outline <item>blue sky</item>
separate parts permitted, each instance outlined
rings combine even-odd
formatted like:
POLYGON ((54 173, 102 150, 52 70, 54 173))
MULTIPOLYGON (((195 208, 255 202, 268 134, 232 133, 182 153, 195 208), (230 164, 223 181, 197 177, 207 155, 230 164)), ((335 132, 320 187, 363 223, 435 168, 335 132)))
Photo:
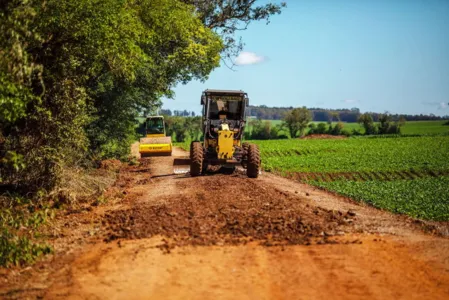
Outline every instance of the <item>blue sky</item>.
POLYGON ((244 53, 235 61, 242 64, 235 67, 235 72, 223 65, 213 71, 205 84, 197 81, 175 87, 176 96, 174 100, 164 100, 164 108, 201 111, 199 100, 202 91, 207 88, 220 89, 241 89, 247 92, 253 105, 338 108, 358 107, 362 111, 389 112, 396 113, 449 115, 449 0, 443 0, 376 0, 316 1, 287 0, 287 7, 281 15, 273 17, 269 26, 265 22, 253 23, 242 35, 245 44, 244 53))

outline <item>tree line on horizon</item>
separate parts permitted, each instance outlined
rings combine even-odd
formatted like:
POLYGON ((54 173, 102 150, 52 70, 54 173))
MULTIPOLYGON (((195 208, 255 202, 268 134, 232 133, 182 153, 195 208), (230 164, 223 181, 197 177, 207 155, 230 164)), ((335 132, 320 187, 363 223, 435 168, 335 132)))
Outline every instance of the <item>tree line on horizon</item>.
MULTIPOLYGON (((329 119, 325 122, 313 122, 313 112, 305 107, 300 107, 288 111, 280 124, 274 124, 269 120, 263 120, 259 118, 248 118, 246 128, 243 139, 250 140, 283 139, 302 137, 306 135, 323 134, 338 136, 382 135, 401 134, 401 128, 406 124, 406 119, 401 116, 398 120, 394 120, 392 116, 388 114, 379 114, 376 122, 370 113, 359 114, 356 122, 360 124, 360 128, 347 129, 341 120, 336 121, 329 119)), ((173 142, 189 142, 203 139, 202 125, 202 116, 171 116, 165 114, 166 131, 167 135, 171 136, 173 142)), ((139 127, 140 135, 144 135, 143 123, 139 127)))
MULTIPOLYGON (((352 123, 357 123, 361 113, 359 108, 343 109, 329 109, 312 107, 307 109, 312 113, 312 121, 321 122, 338 121, 352 123)), ((258 106, 248 106, 247 116, 254 117, 264 120, 283 120, 287 114, 295 108, 293 107, 270 107, 263 105, 258 106)), ((393 121, 398 121, 402 116, 407 121, 423 121, 444 120, 449 119, 449 115, 443 117, 432 114, 421 114, 417 115, 403 114, 395 114, 371 112, 365 112, 372 116, 374 122, 379 122, 383 115, 387 114, 391 117, 393 121)))
MULTIPOLYGON (((319 122, 338 122, 338 121, 350 123, 357 123, 361 113, 359 108, 343 109, 345 108, 335 109, 317 108, 313 107, 308 109, 312 114, 312 121, 319 122)), ((249 106, 247 109, 247 116, 251 118, 252 117, 263 120, 283 120, 285 117, 295 107, 270 107, 263 105, 258 106, 249 106)), ((383 115, 387 114, 395 121, 399 121, 402 117, 407 121, 426 121, 449 120, 449 115, 443 116, 437 116, 433 114, 421 114, 417 115, 405 114, 395 114, 371 112, 365 112, 370 114, 374 122, 379 122, 383 115)), ((170 116, 193 117, 197 115, 194 111, 180 110, 161 109, 160 114, 170 116)))
POLYGON ((247 139, 268 139, 293 138, 302 137, 306 135, 320 134, 352 136, 353 135, 378 135, 401 134, 401 128, 405 125, 406 121, 404 117, 400 117, 398 120, 394 120, 392 116, 388 114, 380 114, 376 122, 370 113, 358 114, 357 122, 364 128, 364 133, 359 129, 355 129, 349 130, 344 128, 344 123, 340 120, 334 122, 333 118, 329 118, 326 122, 321 122, 317 124, 313 122, 313 111, 304 107, 295 108, 288 111, 280 124, 273 125, 269 120, 255 119, 251 119, 248 123, 251 127, 251 131, 245 134, 247 139))

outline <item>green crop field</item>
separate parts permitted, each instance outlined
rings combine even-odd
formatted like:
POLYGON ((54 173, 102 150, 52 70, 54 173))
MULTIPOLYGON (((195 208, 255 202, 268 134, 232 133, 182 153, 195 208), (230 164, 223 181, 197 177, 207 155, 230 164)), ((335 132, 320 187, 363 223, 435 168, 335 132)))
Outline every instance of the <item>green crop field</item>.
POLYGON ((340 180, 328 182, 322 181, 315 181, 314 185, 328 189, 357 200, 363 200, 375 206, 387 209, 393 212, 406 214, 418 218, 445 221, 449 220, 449 176, 418 178, 410 180, 400 180, 390 181, 374 180, 366 181, 340 180))
MULTIPOLYGON (((444 126, 443 124, 448 121, 409 121, 401 128, 401 133, 407 135, 431 135, 449 133, 449 126, 444 126)), ((356 130, 360 130, 361 133, 364 133, 364 128, 357 123, 344 123, 344 129, 351 131, 354 129, 356 130)), ((274 126, 282 123, 282 120, 267 120, 274 126)), ((249 125, 247 129, 251 132, 251 126, 249 125)), ((323 122, 312 122, 316 124, 323 122)), ((337 124, 334 121, 333 125, 337 124)))
POLYGON ((364 201, 377 207, 425 219, 449 221, 449 163, 449 136, 424 136, 420 137, 374 138, 361 137, 336 140, 304 140, 298 139, 267 141, 252 141, 259 144, 261 150, 264 170, 273 172, 327 189, 360 201, 364 201))
POLYGON ((449 133, 449 126, 444 126, 443 124, 448 121, 411 121, 406 123, 404 127, 402 129, 402 134, 434 134, 449 133))

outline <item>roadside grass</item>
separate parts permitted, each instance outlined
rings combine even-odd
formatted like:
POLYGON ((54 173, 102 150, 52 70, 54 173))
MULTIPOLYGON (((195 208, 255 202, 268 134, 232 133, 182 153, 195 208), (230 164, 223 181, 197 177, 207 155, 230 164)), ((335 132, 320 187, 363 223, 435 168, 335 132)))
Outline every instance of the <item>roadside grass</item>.
POLYGON ((173 143, 173 146, 177 147, 181 147, 180 148, 186 151, 190 151, 190 141, 185 141, 187 142, 179 142, 173 143))
POLYGON ((116 165, 104 164, 98 169, 82 169, 64 168, 59 187, 49 193, 39 192, 31 198, 30 195, 7 191, 0 194, 0 266, 15 266, 31 264, 41 256, 53 252, 52 247, 47 243, 41 227, 47 228, 52 226, 52 220, 61 208, 76 207, 83 202, 94 200, 93 204, 100 204, 104 202, 103 192, 116 181, 117 175, 116 165))
POLYGON ((15 194, 11 194, 7 196, 0 196, 0 203, 1 207, 0 214, 0 266, 6 266, 28 264, 33 262, 42 255, 47 254, 52 252, 52 248, 47 244, 40 240, 38 231, 39 227, 47 223, 54 215, 54 211, 48 206, 38 201, 32 201, 25 197, 15 194))

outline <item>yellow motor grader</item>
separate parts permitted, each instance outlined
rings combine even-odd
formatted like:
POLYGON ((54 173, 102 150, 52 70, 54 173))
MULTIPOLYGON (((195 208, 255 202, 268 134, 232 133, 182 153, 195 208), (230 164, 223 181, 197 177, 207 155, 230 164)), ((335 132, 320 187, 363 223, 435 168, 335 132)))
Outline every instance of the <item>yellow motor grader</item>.
MULTIPOLYGON (((261 160, 258 146, 254 144, 242 143, 245 126, 245 112, 249 102, 247 93, 235 90, 214 90, 208 89, 203 92, 201 98, 201 103, 203 107, 202 129, 204 138, 203 141, 195 141, 190 144, 190 172, 191 176, 198 176, 204 173, 209 165, 219 165, 232 168, 239 164, 246 169, 247 176, 251 178, 257 178, 259 174, 261 160)), ((175 166, 178 164, 175 159, 175 166)))
POLYGON ((163 116, 151 116, 146 118, 144 125, 146 137, 140 139, 139 150, 141 157, 149 156, 162 155, 172 155, 172 146, 171 137, 167 136, 166 137, 165 124, 163 116))

